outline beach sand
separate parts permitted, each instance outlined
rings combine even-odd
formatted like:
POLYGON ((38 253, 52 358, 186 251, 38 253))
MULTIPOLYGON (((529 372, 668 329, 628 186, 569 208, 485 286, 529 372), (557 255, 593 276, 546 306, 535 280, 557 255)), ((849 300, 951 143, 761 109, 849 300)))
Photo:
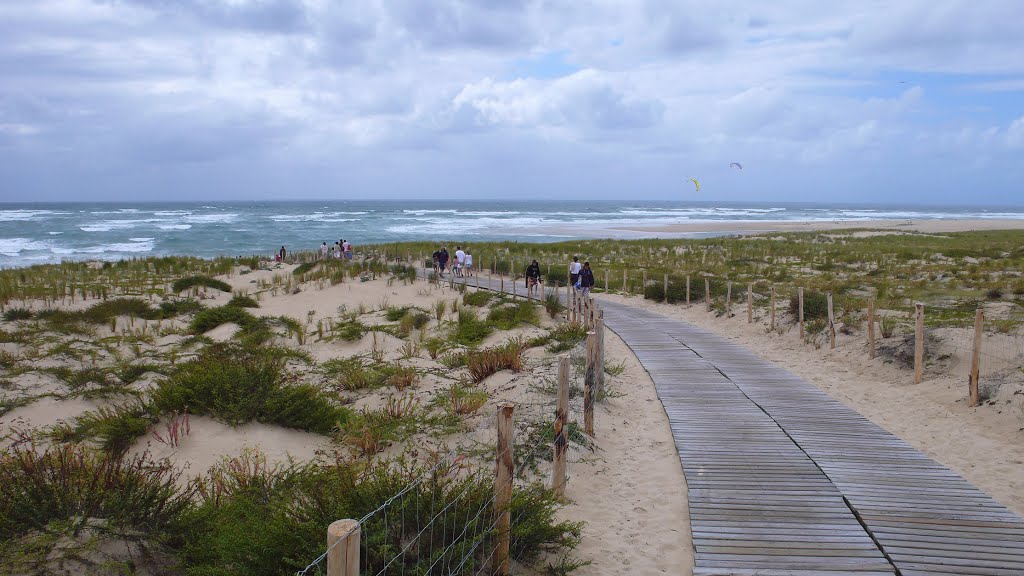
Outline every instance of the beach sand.
POLYGON ((755 234, 771 232, 799 232, 853 229, 877 229, 898 232, 946 233, 951 232, 989 230, 1013 230, 1024 229, 1024 219, 962 219, 924 220, 902 219, 898 220, 846 220, 824 221, 771 221, 767 220, 747 221, 726 220, 720 221, 703 221, 654 226, 612 226, 596 229, 591 226, 585 228, 567 227, 543 227, 532 229, 532 233, 572 236, 634 238, 662 237, 666 238, 700 236, 712 234, 735 235, 755 234))
MULTIPOLYGON (((612 332, 606 337, 608 364, 624 363, 624 373, 607 379, 609 388, 622 394, 597 405, 595 452, 580 451, 581 461, 573 464, 566 494, 571 503, 558 514, 561 519, 586 522, 582 543, 572 556, 593 562, 574 573, 584 576, 622 574, 689 574, 692 558, 685 482, 666 416, 651 380, 634 355, 612 332)), ((368 324, 387 322, 380 310, 387 306, 416 306, 429 311, 440 298, 449 302, 460 297, 459 292, 420 281, 407 285, 382 279, 362 282, 357 279, 336 285, 305 283, 297 292, 261 293, 260 307, 250 312, 266 316, 287 315, 304 323, 312 334, 302 348, 318 361, 369 354, 376 345, 389 361, 401 358, 404 341, 386 334, 368 334, 353 342, 316 340, 316 321, 347 311, 366 309, 360 320, 368 324)), ((167 458, 182 474, 181 483, 249 447, 261 451, 270 465, 311 460, 321 453, 347 448, 320 435, 255 422, 233 427, 193 414, 190 433, 175 448, 157 440, 153 432, 163 432, 167 422, 159 422, 128 451, 132 455, 148 451, 156 458, 167 458)), ((531 384, 555 376, 557 357, 538 347, 527 352, 527 370, 521 373, 499 372, 480 384, 492 397, 477 413, 466 418, 465 441, 493 442, 494 415, 498 402, 514 398, 531 384)), ((40 428, 73 419, 110 401, 43 397, 0 416, 0 438, 17 429, 40 428)), ((437 374, 439 365, 423 353, 405 362, 428 370, 413 389, 424 406, 453 383, 437 374)), ((292 264, 273 269, 221 277, 236 290, 255 294, 257 283, 291 273, 292 264)), ((19 380, 13 393, 66 392, 65 385, 52 374, 31 371, 19 380)), ((498 332, 484 341, 485 346, 495 345, 514 335, 530 338, 557 324, 542 312, 540 325, 498 332)), ((202 288, 199 295, 207 307, 225 304, 233 294, 202 288)), ((354 408, 378 408, 386 392, 352 399, 354 408)), ((238 327, 226 323, 206 334, 216 340, 229 340, 238 327)), ((178 334, 155 339, 153 350, 167 350, 183 338, 178 334)), ((416 437, 411 446, 423 452, 437 447, 432 439, 416 437)), ((117 327, 141 328, 145 321, 120 318, 117 327)), ((56 359, 43 357, 33 361, 38 366, 66 363, 56 359)), ((78 301, 65 307, 83 309, 96 301, 78 301)), ((542 415, 547 418, 555 400, 548 398, 542 415)), ((277 344, 299 347, 295 340, 279 338, 277 344)), ((517 421, 533 415, 524 408, 516 414, 517 421)), ((21 303, 36 310, 44 307, 42 302, 21 303)), ((393 446, 382 455, 397 454, 401 447, 393 446)), ((119 352, 130 358, 133 352, 125 345, 119 352)), ((15 330, 13 323, 0 322, 0 328, 15 330)), ((159 376, 142 378, 145 387, 159 376)), ((165 328, 183 322, 163 322, 165 328)), ((433 318, 427 328, 437 326, 433 318)))

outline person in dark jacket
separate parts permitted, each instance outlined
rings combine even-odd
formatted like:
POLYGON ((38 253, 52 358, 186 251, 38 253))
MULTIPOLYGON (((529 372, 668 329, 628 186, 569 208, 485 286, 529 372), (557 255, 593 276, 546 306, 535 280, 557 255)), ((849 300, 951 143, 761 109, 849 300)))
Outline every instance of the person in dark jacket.
POLYGON ((588 296, 590 291, 595 284, 594 276, 589 261, 585 261, 579 275, 579 283, 584 297, 588 296))
POLYGON ((442 246, 439 257, 440 274, 443 278, 449 259, 449 254, 445 246, 442 246))
POLYGON ((533 260, 526 270, 526 275, 528 282, 528 295, 532 293, 535 289, 539 291, 539 289, 541 278, 540 266, 537 260, 533 260))

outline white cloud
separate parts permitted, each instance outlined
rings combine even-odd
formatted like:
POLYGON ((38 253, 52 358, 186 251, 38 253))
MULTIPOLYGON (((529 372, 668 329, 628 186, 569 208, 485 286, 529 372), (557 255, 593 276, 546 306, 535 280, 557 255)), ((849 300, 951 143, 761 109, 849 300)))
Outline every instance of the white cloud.
MULTIPOLYGON (((752 160, 765 173, 792 174, 796 165, 836 171, 879 170, 904 160, 962 157, 964 166, 1024 146, 1024 118, 995 96, 1019 90, 1024 63, 1017 55, 1024 32, 1015 1, 839 1, 825 4, 731 0, 710 5, 700 0, 566 3, 541 0, 336 1, 332 0, 96 0, 11 0, 0 5, 0 144, 6 152, 0 170, 33 182, 32 167, 62 162, 110 166, 109 174, 97 173, 97 187, 135 169, 131 162, 143 157, 149 169, 203 164, 205 176, 247 159, 255 171, 299 171, 307 166, 354 162, 368 171, 420 170, 456 154, 465 174, 495 158, 513 154, 526 164, 538 153, 536 182, 552 182, 550 159, 592 170, 613 170, 608 158, 627 158, 648 170, 636 173, 644 189, 656 189, 677 162, 708 170, 739 157, 752 160), (541 61, 552 53, 568 64, 566 76, 533 74, 520 63, 541 61)), ((51 179, 53 196, 62 194, 59 179, 51 179)))

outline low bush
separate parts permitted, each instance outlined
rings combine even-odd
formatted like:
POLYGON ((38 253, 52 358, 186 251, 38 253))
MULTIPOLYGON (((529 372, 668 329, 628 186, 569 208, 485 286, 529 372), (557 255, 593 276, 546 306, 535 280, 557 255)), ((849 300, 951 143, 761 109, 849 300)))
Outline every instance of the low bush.
POLYGON ((492 328, 487 322, 480 320, 472 310, 465 308, 459 311, 457 322, 452 327, 449 333, 449 339, 452 343, 463 346, 470 347, 477 346, 493 332, 492 328))
POLYGON ((307 273, 312 271, 320 262, 312 261, 314 262, 305 262, 298 265, 291 273, 295 276, 301 276, 307 273))
POLYGON ((172 285, 172 291, 176 294, 188 289, 195 287, 205 287, 225 292, 231 292, 232 288, 229 284, 221 280, 206 276, 201 275, 182 278, 175 281, 172 285))
POLYGON ((456 384, 451 386, 446 394, 442 398, 442 402, 448 411, 454 414, 463 415, 467 415, 475 413, 485 404, 488 399, 488 393, 484 390, 466 387, 456 384))
POLYGON ((552 353, 558 353, 570 350, 575 347, 586 338, 586 328, 580 324, 572 324, 567 323, 559 325, 550 331, 549 335, 552 342, 547 346, 547 350, 552 353))
POLYGON ((313 384, 293 384, 285 369, 285 359, 279 355, 267 353, 267 349, 219 343, 209 346, 195 359, 179 366, 171 376, 161 381, 152 394, 152 404, 159 413, 183 412, 187 409, 192 414, 212 416, 232 426, 254 421, 280 425, 327 435, 338 423, 347 420, 349 410, 341 406, 336 399, 313 384))
POLYGON ((509 330, 517 326, 525 324, 530 324, 535 325, 539 323, 539 316, 536 308, 532 303, 526 302, 519 302, 512 304, 492 308, 487 317, 487 322, 503 330, 509 330))
POLYGON ((3 314, 3 319, 6 321, 10 321, 27 320, 32 318, 33 314, 31 310, 24 308, 8 308, 3 314))
POLYGON ((544 305, 546 311, 552 319, 556 318, 559 314, 565 310, 565 306, 557 294, 550 293, 545 296, 544 305))
POLYGON ((116 456, 124 454, 138 438, 145 435, 149 427, 157 421, 157 416, 153 412, 151 406, 139 400, 126 403, 101 407, 94 411, 87 411, 76 419, 74 425, 65 428, 57 427, 54 436, 56 440, 77 442, 91 438, 97 439, 102 449, 116 456))
POLYGON ((146 454, 125 458, 117 457, 77 444, 62 444, 42 450, 34 446, 14 446, 0 455, 0 554, 4 559, 3 573, 34 573, 48 563, 60 562, 62 552, 71 555, 81 551, 52 545, 62 538, 72 538, 82 530, 102 525, 102 536, 129 538, 132 542, 165 540, 191 504, 192 490, 177 488, 178 475, 168 463, 154 461, 146 454))
POLYGON ((468 291, 462 294, 462 304, 480 307, 486 306, 491 300, 494 295, 489 291, 468 291))
POLYGON ((469 354, 466 350, 454 350, 446 353, 438 358, 437 359, 440 364, 451 370, 460 368, 466 366, 468 362, 469 354))
POLYGON ((247 295, 235 294, 226 305, 241 308, 259 308, 260 306, 258 302, 252 297, 247 295))
POLYGON ((351 391, 371 389, 387 386, 393 386, 401 390, 413 385, 419 379, 419 375, 414 367, 393 363, 365 362, 361 357, 328 360, 320 365, 320 370, 326 377, 331 384, 342 389, 351 391))
MULTIPOLYGON (((804 295, 804 316, 805 320, 828 317, 827 294, 820 292, 805 290, 804 295)), ((799 315, 799 295, 795 294, 790 298, 789 307, 789 312, 792 318, 798 319, 799 315)))
POLYGON ((227 305, 201 310, 195 315, 189 325, 189 329, 192 334, 202 334, 226 323, 234 323, 244 330, 255 326, 257 318, 241 307, 227 305))
POLYGON ((474 383, 478 383, 499 371, 507 369, 517 373, 523 369, 522 358, 522 348, 518 342, 509 342, 501 346, 478 351, 469 356, 467 364, 471 379, 474 383))

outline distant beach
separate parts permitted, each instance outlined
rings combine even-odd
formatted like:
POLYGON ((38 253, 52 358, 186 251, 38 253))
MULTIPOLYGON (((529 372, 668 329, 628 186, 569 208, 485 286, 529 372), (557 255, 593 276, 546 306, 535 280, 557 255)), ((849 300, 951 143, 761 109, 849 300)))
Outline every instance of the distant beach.
POLYGON ((345 239, 356 245, 415 240, 551 242, 586 238, 696 237, 759 232, 863 227, 940 232, 967 229, 1002 229, 1024 227, 1024 208, 817 204, 606 201, 589 202, 412 200, 408 201, 330 201, 167 203, 43 203, 0 204, 0 266, 9 267, 87 259, 112 260, 144 256, 186 255, 204 257, 258 254, 268 256, 284 245, 291 250, 306 250, 345 239))

